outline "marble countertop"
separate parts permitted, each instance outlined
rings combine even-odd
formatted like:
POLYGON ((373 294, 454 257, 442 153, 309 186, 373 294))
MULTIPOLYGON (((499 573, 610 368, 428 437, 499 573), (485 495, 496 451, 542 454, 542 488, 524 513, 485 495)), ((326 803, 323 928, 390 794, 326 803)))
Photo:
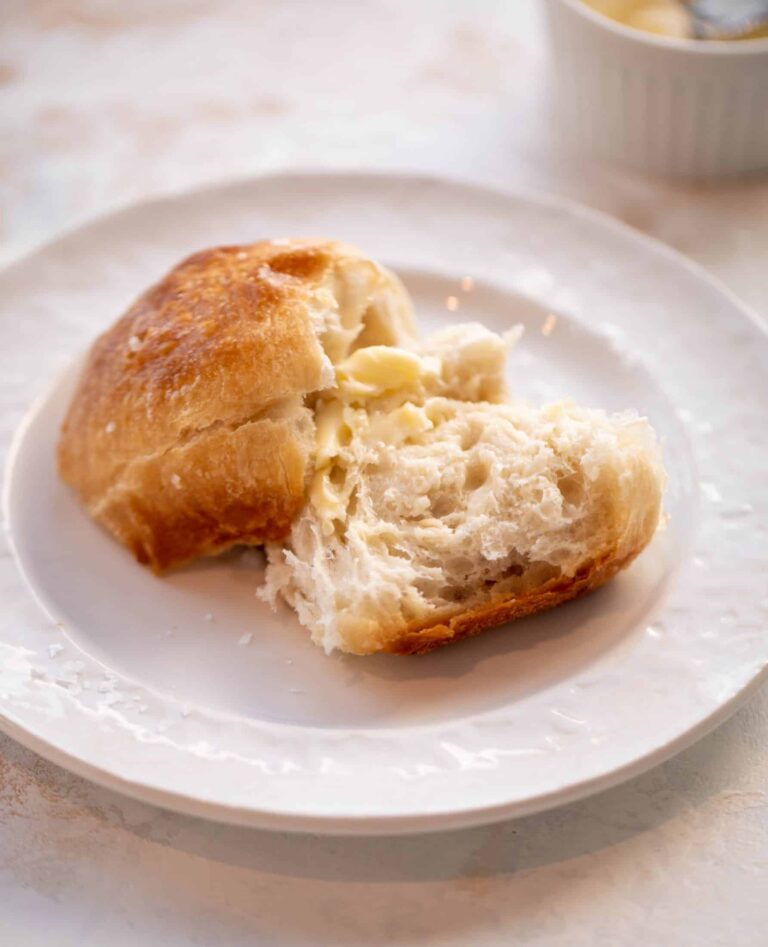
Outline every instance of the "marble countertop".
MULTIPOLYGON (((427 170, 506 187, 554 192, 602 209, 676 247, 702 263, 763 315, 768 314, 768 179, 706 185, 652 180, 562 153, 545 104, 547 64, 536 0, 398 0, 289 0, 255 3, 250 0, 132 0, 5 0, 0 9, 0 190, 0 261, 8 262, 83 220, 145 197, 279 168, 399 168, 427 170)), ((764 689, 732 720, 687 752, 627 785, 553 812, 486 828, 391 840, 296 837, 224 827, 163 812, 91 786, 0 736, 0 926, 5 944, 22 945, 290 945, 591 945, 703 947, 763 945, 768 917, 768 692, 764 689)))

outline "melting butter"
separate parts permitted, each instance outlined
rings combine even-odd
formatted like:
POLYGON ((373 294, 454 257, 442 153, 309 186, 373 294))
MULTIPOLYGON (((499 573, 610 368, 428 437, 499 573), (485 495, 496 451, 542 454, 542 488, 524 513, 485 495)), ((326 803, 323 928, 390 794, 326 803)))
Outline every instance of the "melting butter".
MULTIPOLYGON (((692 21, 684 3, 679 0, 582 0, 587 6, 617 22, 629 27, 652 34, 681 39, 694 39, 692 21)), ((761 28, 737 37, 741 40, 764 38, 768 37, 768 28, 761 28)))

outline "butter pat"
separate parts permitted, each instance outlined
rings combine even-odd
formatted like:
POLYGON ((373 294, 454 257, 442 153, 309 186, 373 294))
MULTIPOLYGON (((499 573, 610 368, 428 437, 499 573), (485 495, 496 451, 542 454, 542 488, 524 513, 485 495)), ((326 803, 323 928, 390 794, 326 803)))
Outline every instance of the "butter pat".
POLYGON ((418 435, 430 429, 434 426, 423 407, 419 407, 409 402, 389 413, 373 418, 370 427, 370 434, 376 440, 389 445, 399 445, 410 437, 418 435))
POLYGON ((684 4, 675 0, 582 0, 585 4, 600 13, 626 26, 646 32, 673 38, 691 38, 692 30, 690 18, 684 4))
POLYGON ((337 367, 337 377, 342 386, 351 389, 350 393, 360 396, 373 397, 392 391, 416 385, 425 375, 428 369, 420 357, 403 349, 389 346, 371 346, 359 349, 337 367))
POLYGON ((333 520, 343 518, 346 508, 346 500, 334 486, 331 482, 327 472, 318 472, 314 476, 310 490, 310 501, 321 517, 321 527, 324 534, 329 535, 334 532, 333 520))
POLYGON ((643 4, 625 20, 626 25, 633 28, 658 35, 676 38, 689 38, 692 32, 690 21, 687 13, 680 4, 669 0, 657 0, 657 2, 643 4))
POLYGON ((339 454, 342 446, 342 432, 347 431, 343 416, 343 404, 335 400, 321 405, 316 412, 316 465, 318 469, 324 467, 339 454))

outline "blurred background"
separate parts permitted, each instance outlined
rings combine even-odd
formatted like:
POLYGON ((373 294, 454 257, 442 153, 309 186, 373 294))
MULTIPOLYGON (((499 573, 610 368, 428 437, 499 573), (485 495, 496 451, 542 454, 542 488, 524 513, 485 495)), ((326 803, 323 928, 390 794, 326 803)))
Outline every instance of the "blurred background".
POLYGON ((550 191, 596 206, 690 254, 723 277, 745 300, 767 309, 761 257, 751 249, 768 246, 768 186, 761 176, 704 183, 630 169, 624 164, 570 150, 562 134, 563 115, 552 111, 553 63, 541 0, 280 0, 164 0, 2 0, 0 7, 0 263, 8 261, 85 219, 146 197, 282 168, 399 168, 427 170, 510 188, 550 191))

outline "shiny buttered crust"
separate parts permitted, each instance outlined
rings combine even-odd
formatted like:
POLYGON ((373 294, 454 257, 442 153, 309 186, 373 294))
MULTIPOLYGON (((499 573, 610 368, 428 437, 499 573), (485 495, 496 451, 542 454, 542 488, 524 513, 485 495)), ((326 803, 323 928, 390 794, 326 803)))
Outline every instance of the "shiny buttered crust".
POLYGON ((405 292, 395 277, 343 244, 323 241, 291 240, 211 249, 191 256, 140 297, 120 320, 96 340, 89 353, 61 431, 57 460, 62 479, 75 490, 92 515, 130 549, 139 561, 159 571, 237 544, 284 538, 303 503, 314 450, 314 420, 304 398, 333 384, 333 367, 325 348, 345 348, 356 333, 372 332, 386 342, 399 343, 410 330, 410 312, 405 292))

